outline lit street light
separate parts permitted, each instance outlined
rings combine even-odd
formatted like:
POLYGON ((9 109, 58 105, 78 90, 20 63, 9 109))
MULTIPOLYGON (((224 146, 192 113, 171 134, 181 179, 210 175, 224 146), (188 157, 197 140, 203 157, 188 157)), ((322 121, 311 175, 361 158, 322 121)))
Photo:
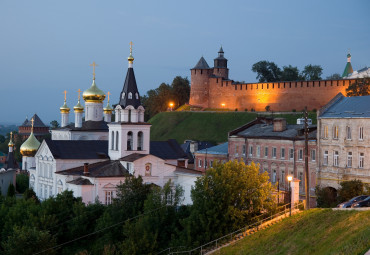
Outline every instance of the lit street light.
POLYGON ((170 109, 170 111, 174 111, 173 110, 174 103, 172 102, 169 103, 170 109))
POLYGON ((290 204, 290 215, 291 217, 292 205, 292 196, 291 192, 292 194, 291 187, 291 182, 293 179, 294 178, 290 175, 288 176, 287 177, 289 186, 289 190, 290 204))

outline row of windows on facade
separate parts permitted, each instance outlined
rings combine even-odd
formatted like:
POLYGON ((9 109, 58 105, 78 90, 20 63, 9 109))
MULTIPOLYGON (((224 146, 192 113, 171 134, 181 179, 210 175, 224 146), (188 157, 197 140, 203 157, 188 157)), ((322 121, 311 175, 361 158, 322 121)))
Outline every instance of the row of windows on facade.
MULTIPOLYGON (((346 137, 345 135, 346 140, 352 140, 352 130, 350 126, 346 126, 346 137)), ((333 139, 339 139, 339 128, 338 126, 334 126, 333 129, 333 139)), ((360 141, 364 140, 364 129, 363 127, 359 127, 358 138, 360 141)), ((329 137, 329 130, 328 126, 324 126, 323 131, 323 137, 324 139, 328 139, 329 137)))
POLYGON ((52 173, 53 173, 52 169, 52 165, 50 164, 46 164, 40 163, 39 166, 38 176, 41 177, 48 178, 52 179, 53 177, 52 173))
MULTIPOLYGON (((128 99, 132 99, 132 94, 130 91, 128 94, 128 99)), ((135 98, 138 99, 139 99, 139 97, 138 93, 135 93, 135 98)), ((125 92, 123 92, 122 94, 122 98, 123 100, 125 96, 125 92)))
MULTIPOLYGON (((311 161, 316 161, 316 150, 312 148, 310 155, 311 161)), ((277 148, 272 146, 271 151, 271 157, 273 158, 277 158, 277 148)), ((280 159, 285 159, 286 157, 286 148, 281 148, 280 153, 280 159)), ((290 161, 294 159, 294 149, 290 147, 288 156, 290 161)), ((297 152, 298 160, 303 160, 304 152, 303 154, 303 149, 299 149, 297 152)), ((257 157, 261 157, 261 146, 257 146, 256 152, 255 155, 257 157)), ((264 147, 264 157, 268 159, 269 153, 269 149, 268 147, 264 147)), ((249 157, 253 157, 253 145, 249 146, 249 157)), ((242 156, 246 156, 246 147, 244 144, 242 147, 242 156)), ((238 147, 236 144, 235 149, 235 156, 238 156, 238 147)))
MULTIPOLYGON (((116 132, 112 131, 111 134, 111 150, 115 150, 118 151, 119 149, 119 133, 117 130, 116 132)), ((129 131, 127 134, 127 150, 132 151, 130 150, 134 150, 133 145, 133 132, 129 131)), ((139 131, 137 137, 137 146, 136 150, 139 151, 143 150, 143 132, 139 131)))
MULTIPOLYGON (((351 152, 347 152, 347 154, 346 167, 349 168, 355 167, 353 163, 353 153, 351 152)), ((339 166, 340 162, 339 151, 333 151, 333 166, 339 166)), ((358 168, 364 168, 364 157, 365 159, 364 153, 360 152, 359 154, 358 161, 358 168)), ((323 165, 326 166, 329 164, 329 153, 326 149, 326 151, 324 151, 323 160, 323 165)))

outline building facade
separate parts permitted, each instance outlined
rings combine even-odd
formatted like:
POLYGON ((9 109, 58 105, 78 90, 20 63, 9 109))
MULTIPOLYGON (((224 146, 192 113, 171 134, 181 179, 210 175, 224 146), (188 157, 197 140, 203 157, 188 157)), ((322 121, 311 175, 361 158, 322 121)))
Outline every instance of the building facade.
POLYGON ((327 105, 318 111, 318 145, 319 149, 318 154, 318 184, 323 187, 330 187, 336 190, 340 187, 340 182, 348 180, 360 180, 370 185, 370 135, 369 131, 370 123, 370 96, 352 97, 345 97, 340 93, 327 105))

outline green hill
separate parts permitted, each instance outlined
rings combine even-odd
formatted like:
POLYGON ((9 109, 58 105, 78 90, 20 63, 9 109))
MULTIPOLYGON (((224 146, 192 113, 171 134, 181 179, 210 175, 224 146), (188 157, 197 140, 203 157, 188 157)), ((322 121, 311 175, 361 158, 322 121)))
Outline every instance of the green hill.
MULTIPOLYGON (((162 141, 160 140, 176 139, 181 144, 187 139, 195 140, 210 141, 217 143, 226 142, 228 132, 251 121, 257 117, 257 113, 245 112, 163 112, 156 115, 147 122, 152 123, 151 134, 151 140, 162 141)), ((290 114, 274 114, 273 117, 282 117, 286 118, 289 124, 296 124, 296 119, 302 117, 302 113, 292 113, 290 114)), ((316 113, 310 113, 310 118, 316 123, 316 113)))
POLYGON ((353 255, 358 254, 365 254, 370 248, 370 211, 356 211, 352 210, 346 211, 333 211, 330 209, 312 209, 285 219, 281 222, 247 237, 234 244, 224 248, 214 253, 220 255, 262 254, 266 255, 271 254, 300 254, 298 255, 308 254, 312 255, 317 254, 349 254, 353 255))

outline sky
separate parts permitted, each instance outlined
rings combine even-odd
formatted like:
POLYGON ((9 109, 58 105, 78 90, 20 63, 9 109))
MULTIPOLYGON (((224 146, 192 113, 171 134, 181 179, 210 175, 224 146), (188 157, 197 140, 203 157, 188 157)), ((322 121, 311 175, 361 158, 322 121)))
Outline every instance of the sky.
MULTIPOLYGON (((323 78, 334 73, 342 74, 346 63, 346 56, 349 50, 352 56, 352 64, 354 71, 370 65, 370 0, 345 1, 339 0, 313 0, 301 1, 291 0, 241 1, 191 0, 183 1, 165 0, 138 0, 134 1, 114 0, 65 0, 61 1, 39 0, 0 0, 0 105, 1 109, 0 122, 21 124, 26 117, 37 113, 46 125, 53 120, 60 121, 59 107, 63 104, 64 96, 63 91, 67 89, 67 104, 72 109, 77 102, 77 89, 86 90, 92 85, 92 62, 96 61, 96 84, 102 91, 111 93, 111 104, 117 104, 127 71, 129 50, 129 42, 133 41, 134 70, 139 91, 142 96, 149 90, 157 88, 162 82, 170 84, 175 76, 190 77, 190 70, 202 55, 211 67, 220 47, 224 49, 230 71, 229 77, 235 81, 256 82, 256 74, 251 71, 252 64, 262 60, 272 61, 281 67, 290 64, 302 70, 305 65, 314 64, 323 66, 323 78)), ((70 121, 75 119, 71 110, 70 121)))

